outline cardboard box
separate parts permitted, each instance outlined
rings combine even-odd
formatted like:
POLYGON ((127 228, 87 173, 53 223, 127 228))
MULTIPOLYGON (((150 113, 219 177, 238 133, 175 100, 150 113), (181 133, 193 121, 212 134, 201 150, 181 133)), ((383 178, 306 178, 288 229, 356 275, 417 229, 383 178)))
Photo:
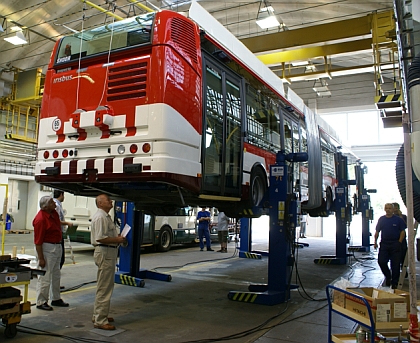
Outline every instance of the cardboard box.
MULTIPOLYGON (((407 311, 407 298, 405 297, 390 293, 370 287, 364 288, 347 288, 347 291, 356 295, 361 296, 366 299, 372 311, 373 318, 376 323, 387 322, 392 322, 400 324, 401 323, 408 323, 409 319, 407 311)), ((345 308, 365 318, 369 318, 368 310, 364 302, 358 297, 346 294, 345 298, 345 308)))
POLYGON ((395 294, 403 297, 406 298, 407 304, 407 312, 410 312, 410 295, 408 291, 404 291, 397 289, 395 289, 394 292, 395 294))
POLYGON ((346 293, 334 290, 333 291, 333 303, 338 305, 339 306, 344 308, 345 306, 345 294, 346 293))

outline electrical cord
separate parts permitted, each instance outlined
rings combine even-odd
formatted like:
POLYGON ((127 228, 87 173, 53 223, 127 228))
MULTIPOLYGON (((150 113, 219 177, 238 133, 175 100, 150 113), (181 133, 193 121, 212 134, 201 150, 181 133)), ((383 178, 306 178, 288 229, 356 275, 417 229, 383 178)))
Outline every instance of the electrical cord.
POLYGON ((287 320, 283 320, 276 324, 269 326, 264 326, 268 324, 268 323, 284 313, 285 313, 288 308, 288 304, 287 302, 284 310, 268 319, 263 323, 251 329, 247 330, 234 334, 222 337, 212 339, 208 339, 189 341, 181 342, 184 343, 208 343, 221 341, 225 341, 235 339, 242 338, 254 333, 265 330, 269 330, 281 325, 286 324, 292 321, 305 317, 323 309, 329 305, 326 304, 319 308, 311 311, 302 315, 290 318, 287 320))
MULTIPOLYGON (((99 343, 105 343, 110 341, 107 341, 88 338, 78 337, 74 337, 66 335, 53 333, 48 331, 32 328, 18 324, 17 327, 17 331, 21 333, 24 333, 32 335, 45 336, 55 337, 60 338, 74 342, 99 343)), ((5 326, 4 323, 3 326, 5 326)))

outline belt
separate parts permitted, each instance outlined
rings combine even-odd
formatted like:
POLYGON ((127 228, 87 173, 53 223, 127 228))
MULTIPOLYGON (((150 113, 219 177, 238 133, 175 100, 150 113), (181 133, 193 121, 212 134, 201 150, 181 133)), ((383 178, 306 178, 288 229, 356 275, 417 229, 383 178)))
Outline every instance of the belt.
POLYGON ((45 242, 43 243, 52 244, 61 244, 61 242, 54 243, 52 242, 45 242))
POLYGON ((106 247, 113 248, 117 248, 117 246, 107 245, 103 244, 99 244, 96 246, 106 247))

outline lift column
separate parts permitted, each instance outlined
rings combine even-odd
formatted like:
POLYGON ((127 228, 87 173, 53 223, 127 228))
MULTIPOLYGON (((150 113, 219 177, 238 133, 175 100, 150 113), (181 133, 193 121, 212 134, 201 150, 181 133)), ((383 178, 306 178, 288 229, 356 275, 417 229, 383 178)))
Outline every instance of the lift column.
POLYGON ((366 174, 366 167, 362 166, 359 162, 355 167, 357 191, 358 192, 355 196, 355 200, 356 202, 355 207, 356 213, 361 211, 362 219, 362 246, 353 246, 349 247, 349 251, 366 252, 370 252, 370 221, 373 220, 373 209, 371 208, 370 197, 369 193, 376 193, 376 190, 372 189, 364 189, 364 174, 366 174))
POLYGON ((337 265, 347 264, 348 258, 347 246, 348 242, 347 226, 351 219, 351 203, 349 202, 348 191, 348 186, 351 184, 356 184, 355 180, 348 180, 347 157, 340 152, 335 154, 336 172, 338 183, 337 187, 335 189, 335 202, 336 228, 336 256, 327 255, 321 256, 320 259, 315 259, 313 263, 320 264, 333 264, 337 265))
POLYGON ((121 229, 127 224, 131 226, 131 229, 126 237, 129 245, 125 248, 120 249, 119 266, 119 271, 116 272, 114 281, 117 283, 139 287, 144 287, 145 283, 144 279, 153 279, 163 281, 171 281, 171 275, 140 269, 140 255, 142 240, 142 236, 144 224, 144 213, 135 209, 134 203, 130 202, 116 202, 116 215, 120 222, 121 229))
POLYGON ((293 162, 307 161, 307 153, 287 154, 278 152, 275 165, 270 166, 270 180, 269 195, 270 207, 269 214, 270 218, 268 268, 268 284, 253 284, 248 287, 249 292, 232 291, 227 295, 230 300, 254 303, 266 305, 273 305, 285 302, 290 299, 290 290, 297 287, 296 285, 291 285, 291 268, 294 263, 292 253, 292 249, 295 238, 295 229, 297 222, 299 203, 295 198, 292 188, 292 184, 289 178, 289 168, 286 161, 293 162))
POLYGON ((250 218, 240 218, 240 240, 239 253, 239 257, 244 258, 257 259, 261 259, 262 255, 268 256, 268 252, 259 252, 252 251, 252 222, 250 218))

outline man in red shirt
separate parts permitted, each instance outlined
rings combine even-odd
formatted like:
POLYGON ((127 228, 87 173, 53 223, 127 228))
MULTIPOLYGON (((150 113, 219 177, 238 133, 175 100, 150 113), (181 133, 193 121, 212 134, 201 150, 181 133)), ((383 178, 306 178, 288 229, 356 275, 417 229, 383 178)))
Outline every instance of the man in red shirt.
POLYGON ((46 271, 45 276, 38 276, 36 291, 36 304, 38 309, 50 311, 54 309, 48 304, 50 289, 51 289, 52 300, 51 305, 54 306, 66 307, 70 306, 60 298, 60 263, 62 251, 61 243, 62 235, 60 221, 58 214, 55 209, 56 205, 51 196, 44 196, 39 200, 40 210, 35 217, 33 221, 34 233, 34 241, 38 260, 38 264, 41 269, 46 271))

